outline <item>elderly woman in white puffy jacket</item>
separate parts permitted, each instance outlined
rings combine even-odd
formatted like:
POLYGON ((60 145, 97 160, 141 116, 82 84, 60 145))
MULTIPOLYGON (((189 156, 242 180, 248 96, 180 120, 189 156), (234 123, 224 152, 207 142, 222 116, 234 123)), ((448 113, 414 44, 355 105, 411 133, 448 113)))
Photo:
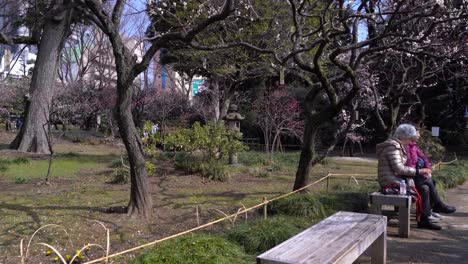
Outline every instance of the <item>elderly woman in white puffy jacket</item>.
MULTIPOLYGON (((406 155, 405 146, 411 142, 417 135, 416 129, 413 125, 407 124, 401 124, 395 131, 392 137, 377 145, 378 167, 378 179, 380 187, 385 191, 388 190, 398 190, 402 180, 406 180, 412 191, 415 191, 417 199, 417 211, 418 227, 436 230, 440 230, 441 227, 430 222, 428 218, 431 212, 423 209, 424 208, 430 208, 430 196, 438 194, 425 193, 421 193, 421 197, 417 194, 412 177, 417 175, 430 174, 432 169, 426 168, 418 169, 414 167, 405 166, 407 157, 406 155)), ((445 205, 443 206, 450 207, 445 205)))

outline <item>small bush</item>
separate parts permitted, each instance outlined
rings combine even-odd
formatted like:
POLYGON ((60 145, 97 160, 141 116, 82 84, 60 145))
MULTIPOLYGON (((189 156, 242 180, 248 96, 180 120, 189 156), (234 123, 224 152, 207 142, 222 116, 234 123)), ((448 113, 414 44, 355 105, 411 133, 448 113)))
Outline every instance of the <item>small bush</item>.
POLYGON ((211 160, 206 162, 201 163, 199 168, 201 176, 205 178, 207 178, 214 181, 225 181, 229 180, 229 174, 226 170, 225 166, 221 164, 215 160, 211 160))
POLYGON ((176 151, 192 152, 197 150, 202 152, 207 160, 214 159, 219 160, 231 153, 238 153, 245 150, 246 148, 240 140, 241 136, 240 133, 229 130, 222 124, 207 124, 202 126, 197 122, 189 129, 182 129, 174 133, 171 133, 167 135, 164 142, 166 149, 176 151))
POLYGON ((421 130, 420 133, 421 137, 418 142, 418 146, 429 159, 431 162, 435 163, 442 160, 445 154, 445 149, 440 139, 436 137, 432 137, 432 135, 430 131, 425 130, 421 130))
POLYGON ((73 137, 72 140, 73 143, 81 143, 85 142, 85 140, 79 137, 73 137))
POLYGON ((30 163, 30 159, 25 157, 19 157, 14 159, 10 162, 13 164, 28 164, 30 163))
POLYGON ((14 183, 17 184, 21 184, 26 182, 27 181, 26 178, 25 178, 21 176, 16 176, 14 179, 14 183))
POLYGON ((120 158, 115 158, 117 159, 113 159, 111 162, 111 163, 110 167, 115 168, 123 168, 123 166, 122 162, 120 158))
POLYGON ((271 173, 268 171, 261 170, 259 171, 258 172, 256 176, 260 178, 267 178, 271 177, 271 173))
POLYGON ((311 225, 311 223, 307 223, 304 219, 285 217, 272 217, 265 220, 261 219, 250 223, 237 226, 227 231, 227 238, 236 243, 243 246, 245 251, 249 254, 256 254, 267 250, 279 244, 300 232, 306 227, 311 225))
POLYGON ((468 178, 468 162, 459 160, 451 164, 442 167, 442 171, 434 170, 433 173, 434 179, 439 183, 440 183, 446 188, 452 188, 465 182, 468 178))
POLYGON ((283 214, 287 215, 294 216, 310 217, 314 219, 321 219, 325 217, 326 213, 321 203, 317 197, 311 194, 298 194, 290 196, 272 202, 268 204, 268 212, 272 214, 283 214))
POLYGON ((69 152, 67 153, 66 153, 62 155, 61 156, 65 158, 75 158, 79 157, 79 154, 73 152, 69 152))
POLYGON ((165 152, 161 154, 161 158, 166 159, 171 159, 176 158, 174 157, 178 154, 175 152, 165 152))
POLYGON ((197 173, 199 171, 200 163, 197 159, 186 153, 182 152, 175 154, 174 158, 175 162, 174 165, 176 169, 182 170, 186 173, 191 174, 197 173))
POLYGON ((128 183, 129 179, 129 171, 125 169, 117 169, 113 174, 113 178, 111 181, 112 184, 124 184, 128 183))
POLYGON ((337 211, 342 211, 363 212, 368 210, 368 192, 362 191, 347 192, 343 192, 329 193, 320 197, 319 200, 322 204, 326 211, 330 213, 337 211))
POLYGON ((0 163, 0 172, 4 172, 8 170, 8 166, 5 164, 4 163, 0 163))
POLYGON ((454 146, 462 146, 467 143, 465 140, 463 133, 463 131, 448 131, 444 129, 442 129, 440 137, 441 139, 445 145, 454 146))
POLYGON ((155 165, 148 161, 145 162, 145 167, 147 171, 148 174, 150 175, 155 173, 157 168, 155 165))
POLYGON ((239 153, 238 158, 239 156, 239 163, 243 164, 247 166, 254 166, 263 165, 268 162, 268 160, 264 152, 249 151, 247 152, 243 152, 239 153))
POLYGON ((157 245, 149 252, 138 256, 133 262, 133 264, 157 264, 161 263, 182 264, 188 263, 193 264, 217 264, 248 263, 248 257, 239 246, 221 237, 210 235, 205 235, 193 234, 163 242, 157 245))

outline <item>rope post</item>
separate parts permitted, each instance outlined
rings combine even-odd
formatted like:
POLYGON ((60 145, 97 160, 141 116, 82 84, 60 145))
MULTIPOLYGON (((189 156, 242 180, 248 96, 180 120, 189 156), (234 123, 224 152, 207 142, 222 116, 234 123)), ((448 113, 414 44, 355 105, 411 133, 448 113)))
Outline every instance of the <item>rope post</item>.
POLYGON ((326 178, 327 182, 326 180, 326 192, 330 191, 329 190, 330 180, 330 176, 331 176, 330 172, 328 172, 326 178))
POLYGON ((264 216, 265 221, 267 218, 267 206, 268 202, 266 197, 263 197, 264 209, 263 208, 264 216))
POLYGON ((199 211, 199 207, 200 206, 196 205, 196 216, 197 220, 196 218, 197 222, 197 226, 200 226, 200 222, 199 211))

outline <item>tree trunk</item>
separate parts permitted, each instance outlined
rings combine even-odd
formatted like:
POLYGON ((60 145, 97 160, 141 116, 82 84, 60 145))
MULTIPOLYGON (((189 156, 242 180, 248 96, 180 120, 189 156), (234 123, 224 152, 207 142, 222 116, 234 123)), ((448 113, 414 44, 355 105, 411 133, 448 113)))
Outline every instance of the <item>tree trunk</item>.
POLYGON ((219 79, 215 77, 212 84, 213 86, 213 104, 214 112, 213 123, 217 123, 220 119, 220 98, 219 79))
MULTIPOLYGON (((127 151, 130 164, 131 186, 130 200, 128 206, 128 214, 134 216, 141 216, 148 217, 151 215, 152 207, 152 201, 146 172, 143 148, 139 135, 134 123, 131 111, 131 106, 132 92, 129 84, 118 80, 117 88, 118 90, 118 98, 116 108, 117 118, 120 134, 127 151)), ((126 67, 122 65, 121 67, 126 67)))
POLYGON ((313 122, 311 118, 306 118, 303 144, 302 148, 294 185, 293 190, 296 190, 303 187, 307 185, 309 180, 309 175, 313 166, 312 161, 315 155, 315 148, 316 142, 315 144, 316 135, 318 131, 318 128, 316 124, 321 124, 318 122, 313 122))
POLYGON ((392 103, 390 107, 390 118, 389 122, 391 122, 387 125, 387 129, 386 132, 385 130, 387 137, 390 137, 393 131, 397 124, 397 120, 399 115, 400 105, 399 101, 398 103, 392 103))
POLYGON ((127 209, 128 215, 137 216, 150 217, 152 210, 152 201, 145 165, 144 152, 140 137, 136 128, 131 111, 132 95, 132 84, 137 76, 131 69, 135 63, 133 55, 123 43, 117 33, 114 38, 110 38, 112 44, 117 74, 117 91, 118 93, 116 107, 116 117, 118 124, 120 134, 127 151, 130 165, 131 188, 130 199, 127 209))
POLYGON ((225 87, 226 90, 224 94, 224 97, 220 106, 220 117, 218 117, 222 120, 227 114, 229 107, 231 103, 232 98, 234 94, 233 91, 233 85, 231 84, 227 87, 225 87))
MULTIPOLYGON (((10 145, 10 148, 22 151, 46 154, 50 153, 47 142, 48 132, 42 128, 48 122, 51 103, 57 70, 58 61, 63 47, 64 40, 70 24, 71 10, 64 11, 57 16, 47 19, 39 45, 38 54, 33 73, 30 89, 30 104, 22 128, 14 140, 10 145)), ((56 6, 63 6, 64 1, 57 1, 56 6)))

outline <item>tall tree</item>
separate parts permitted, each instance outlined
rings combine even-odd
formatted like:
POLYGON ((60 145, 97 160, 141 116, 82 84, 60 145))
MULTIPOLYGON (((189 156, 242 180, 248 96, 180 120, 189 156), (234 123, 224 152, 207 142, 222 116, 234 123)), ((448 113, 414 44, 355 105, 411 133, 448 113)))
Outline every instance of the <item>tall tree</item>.
MULTIPOLYGON (((177 23, 170 30, 163 32, 156 32, 151 29, 152 34, 150 44, 139 62, 134 55, 125 44, 119 30, 121 19, 126 1, 118 1, 113 5, 112 12, 99 1, 95 0, 84 0, 86 6, 83 11, 89 11, 86 16, 101 29, 107 36, 112 45, 117 74, 117 96, 116 114, 121 136, 125 145, 129 157, 131 176, 131 185, 130 200, 128 206, 128 215, 150 216, 152 211, 152 200, 149 190, 142 144, 134 123, 131 111, 131 101, 132 95, 131 86, 138 75, 148 68, 152 58, 160 48, 170 45, 174 41, 189 42, 199 33, 210 25, 227 17, 232 10, 232 0, 226 0, 222 2, 216 1, 208 1, 201 3, 194 1, 184 6, 181 1, 177 7, 179 12, 192 12, 192 16, 186 16, 191 19, 187 21, 177 20, 178 16, 175 12, 170 13, 169 17, 177 23)), ((156 17, 161 17, 164 13, 158 11, 161 5, 169 6, 165 1, 160 1, 156 3, 150 1, 149 8, 150 14, 156 17)))
POLYGON ((426 42, 427 36, 437 28, 441 29, 453 22, 467 20, 466 8, 441 7, 437 2, 419 1, 414 5, 406 1, 330 1, 325 0, 311 1, 288 0, 289 16, 278 21, 275 28, 287 46, 279 48, 270 46, 266 43, 255 43, 242 41, 226 44, 222 43, 216 48, 226 48, 240 45, 260 52, 273 54, 278 65, 295 70, 311 87, 305 99, 305 124, 303 144, 293 189, 298 189, 307 185, 310 173, 314 165, 324 158, 336 144, 342 127, 337 120, 345 107, 350 105, 361 92, 363 87, 359 72, 366 67, 377 57, 381 56, 390 50, 404 50, 413 54, 426 52, 417 43, 426 43, 426 48, 440 45, 440 43, 426 42), (361 25, 370 25, 370 33, 366 35, 366 28, 361 25), (405 31, 404 28, 413 28, 418 30, 405 31))
POLYGON ((70 5, 72 1, 66 0, 58 0, 50 2, 40 2, 35 5, 27 4, 23 6, 23 11, 27 11, 29 20, 33 20, 37 19, 39 21, 21 21, 27 25, 32 24, 30 32, 31 36, 9 36, 4 33, 0 34, 0 41, 9 44, 21 43, 34 44, 40 35, 40 39, 38 45, 38 54, 32 77, 29 94, 29 101, 24 123, 18 135, 10 145, 10 147, 22 151, 41 153, 49 153, 49 149, 47 141, 47 132, 43 127, 48 123, 58 61, 60 56, 64 41, 67 34, 71 20, 72 9, 70 5), (33 19, 35 13, 38 16, 33 19), (43 17, 39 14, 45 14, 43 17))

